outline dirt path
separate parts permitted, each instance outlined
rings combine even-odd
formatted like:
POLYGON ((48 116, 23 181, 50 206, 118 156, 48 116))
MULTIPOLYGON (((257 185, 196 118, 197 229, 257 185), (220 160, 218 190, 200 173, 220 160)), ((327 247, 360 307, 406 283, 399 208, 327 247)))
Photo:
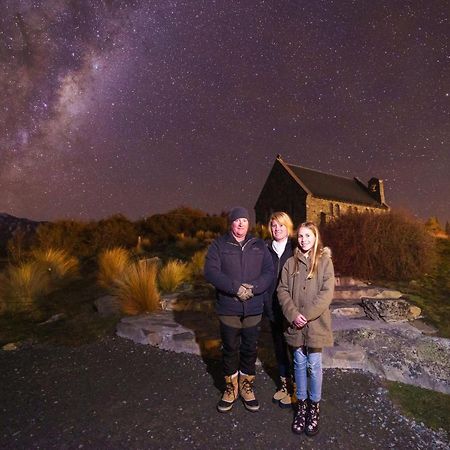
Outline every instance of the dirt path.
POLYGON ((321 432, 314 438, 293 435, 290 430, 292 412, 272 405, 273 381, 261 367, 257 379, 257 391, 262 407, 258 413, 248 413, 241 404, 236 404, 231 413, 223 415, 216 412, 215 405, 219 397, 220 367, 216 361, 203 361, 199 356, 166 352, 116 337, 78 348, 35 347, 12 352, 0 351, 0 449, 58 448, 115 449, 123 448, 156 449, 288 449, 293 448, 316 449, 442 449, 450 447, 439 435, 405 419, 393 408, 379 378, 359 372, 327 369, 324 375, 321 432))

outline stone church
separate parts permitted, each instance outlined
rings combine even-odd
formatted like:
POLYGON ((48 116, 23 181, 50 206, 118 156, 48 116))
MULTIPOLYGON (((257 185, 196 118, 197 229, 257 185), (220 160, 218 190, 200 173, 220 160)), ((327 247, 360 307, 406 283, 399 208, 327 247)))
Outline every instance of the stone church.
POLYGON ((266 224, 271 214, 276 211, 284 211, 288 213, 296 226, 305 221, 312 221, 318 224, 322 224, 343 214, 351 212, 366 212, 377 213, 389 211, 389 207, 385 201, 383 181, 376 178, 371 178, 366 185, 356 177, 349 178, 328 174, 311 169, 287 163, 278 155, 255 205, 256 221, 262 224, 266 224))

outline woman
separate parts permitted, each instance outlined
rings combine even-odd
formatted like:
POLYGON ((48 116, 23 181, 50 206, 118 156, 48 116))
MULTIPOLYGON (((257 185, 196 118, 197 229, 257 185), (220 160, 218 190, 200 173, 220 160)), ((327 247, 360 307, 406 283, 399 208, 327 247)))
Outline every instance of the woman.
POLYGON ((275 353, 278 368, 279 382, 278 389, 273 396, 272 401, 279 404, 280 407, 285 408, 291 407, 293 390, 292 374, 290 361, 287 344, 283 334, 284 317, 278 299, 276 289, 279 281, 281 270, 286 262, 293 254, 293 244, 290 238, 293 233, 293 224, 289 215, 284 212, 276 212, 271 215, 268 226, 272 240, 268 244, 268 248, 272 257, 274 268, 273 282, 269 293, 268 300, 265 305, 265 315, 269 318, 275 353))
POLYGON ((283 312, 290 326, 285 330, 285 337, 289 346, 293 348, 294 373, 297 389, 298 406, 292 425, 292 431, 297 434, 305 433, 311 437, 319 432, 319 406, 322 390, 322 348, 333 345, 330 306, 333 297, 335 280, 333 264, 331 260, 331 251, 327 248, 323 248, 317 226, 311 222, 307 222, 300 225, 298 229, 298 246, 295 250, 294 255, 283 267, 277 292, 283 312))

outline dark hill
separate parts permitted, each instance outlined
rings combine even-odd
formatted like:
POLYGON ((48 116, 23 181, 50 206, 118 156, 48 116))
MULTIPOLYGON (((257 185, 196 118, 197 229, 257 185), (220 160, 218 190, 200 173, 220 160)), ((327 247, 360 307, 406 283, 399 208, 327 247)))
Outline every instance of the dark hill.
POLYGON ((7 242, 12 238, 14 234, 20 230, 24 233, 24 237, 27 239, 31 238, 34 233, 39 225, 44 222, 35 221, 24 218, 20 218, 4 213, 0 213, 0 254, 5 254, 6 250, 7 242))

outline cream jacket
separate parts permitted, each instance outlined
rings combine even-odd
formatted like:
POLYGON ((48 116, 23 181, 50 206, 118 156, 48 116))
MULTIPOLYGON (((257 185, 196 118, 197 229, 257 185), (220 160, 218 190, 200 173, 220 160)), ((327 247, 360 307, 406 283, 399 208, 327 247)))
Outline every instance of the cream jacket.
POLYGON ((331 322, 330 304, 333 298, 335 281, 333 264, 331 258, 331 252, 329 248, 325 247, 319 260, 317 271, 311 279, 307 279, 311 263, 310 259, 304 257, 301 253, 288 259, 281 272, 281 277, 277 290, 278 298, 287 322, 284 334, 287 342, 291 346, 296 347, 305 346, 319 348, 333 345, 333 338, 331 322), (308 322, 303 328, 299 329, 292 324, 299 314, 303 314, 307 318, 308 322), (296 273, 296 257, 299 260, 296 273))

